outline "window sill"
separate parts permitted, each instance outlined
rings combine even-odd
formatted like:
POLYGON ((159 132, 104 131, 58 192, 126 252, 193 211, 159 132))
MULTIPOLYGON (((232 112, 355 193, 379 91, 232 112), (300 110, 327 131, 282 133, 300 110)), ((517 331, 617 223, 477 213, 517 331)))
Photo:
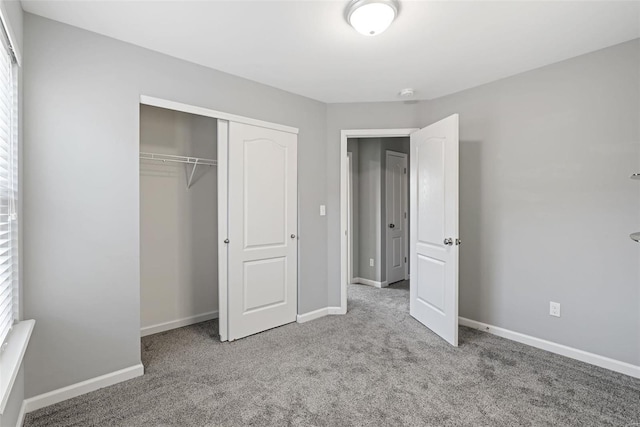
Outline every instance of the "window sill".
POLYGON ((15 324, 10 334, 6 349, 0 355, 0 416, 4 411, 10 396, 11 391, 22 363, 23 358, 35 324, 35 320, 26 320, 15 324))

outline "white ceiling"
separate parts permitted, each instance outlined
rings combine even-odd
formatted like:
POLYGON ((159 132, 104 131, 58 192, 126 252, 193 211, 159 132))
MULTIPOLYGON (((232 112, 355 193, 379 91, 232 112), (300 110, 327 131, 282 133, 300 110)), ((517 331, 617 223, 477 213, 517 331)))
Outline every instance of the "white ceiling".
POLYGON ((640 2, 591 1, 587 2, 513 1, 488 2, 484 1, 401 1, 399 17, 386 32, 376 37, 365 37, 355 32, 344 20, 344 10, 349 0, 229 1, 172 1, 22 0, 24 10, 173 56, 325 102, 397 101, 400 89, 410 87, 416 90, 416 99, 431 99, 636 38, 640 37, 640 2))

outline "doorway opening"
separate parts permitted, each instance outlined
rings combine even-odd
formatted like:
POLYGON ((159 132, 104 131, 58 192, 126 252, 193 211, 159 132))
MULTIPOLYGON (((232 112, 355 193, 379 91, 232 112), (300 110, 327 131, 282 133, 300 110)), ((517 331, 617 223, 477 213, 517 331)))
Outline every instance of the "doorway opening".
POLYGON ((408 207, 409 191, 408 178, 410 146, 408 137, 369 138, 348 138, 347 143, 348 171, 347 182, 348 214, 348 284, 357 283, 381 288, 409 279, 409 258, 408 207))
POLYGON ((459 116, 454 114, 421 129, 363 130, 343 130, 341 134, 341 173, 340 186, 342 244, 341 249, 341 313, 347 313, 347 288, 353 281, 382 288, 399 279, 407 278, 407 268, 410 267, 408 290, 409 311, 412 317, 454 346, 458 346, 458 295, 459 235, 459 116), (408 140, 408 149, 402 149, 403 144, 388 148, 386 140, 408 140), (405 171, 409 172, 409 190, 407 198, 405 171), (375 153, 361 152, 363 146, 375 153), (355 140, 365 141, 361 148, 355 140), (363 219, 363 213, 373 219, 363 219), (407 249, 406 234, 410 235, 407 249))
MULTIPOLYGON (((359 232, 360 227, 358 223, 358 232, 353 235, 356 227, 353 223, 353 216, 360 216, 360 211, 369 207, 359 204, 359 196, 355 207, 349 200, 354 198, 361 185, 355 184, 356 178, 352 179, 354 185, 350 185, 350 163, 353 170, 355 164, 359 169, 360 165, 359 151, 357 160, 352 148, 351 157, 348 153, 349 140, 357 141, 358 146, 369 143, 377 146, 379 140, 382 147, 382 140, 404 139, 408 140, 409 136, 419 129, 411 128, 403 128, 399 129, 377 129, 341 130, 341 173, 340 177, 341 211, 341 228, 342 232, 341 247, 341 277, 340 314, 347 313, 347 298, 348 284, 355 279, 367 279, 360 274, 360 259, 364 259, 365 271, 371 268, 370 257, 361 257, 358 246, 354 257, 355 241, 360 239, 359 232), (357 256, 358 262, 357 271, 354 267, 357 256), (350 216, 350 208, 354 214, 350 216)), ((382 215, 382 206, 380 206, 378 217, 380 242, 377 246, 380 253, 373 261, 373 272, 380 271, 379 279, 368 279, 379 283, 380 287, 386 279, 382 280, 382 272, 381 265, 383 220, 387 228, 386 215, 382 215)), ((386 147, 384 153, 379 155, 385 157, 386 164, 386 147)), ((401 153, 402 149, 389 150, 401 153)), ((382 190, 380 190, 380 201, 382 198, 382 190)), ((381 168, 382 157, 379 162, 381 168)), ((386 263, 384 271, 386 275, 386 263)), ((380 181, 382 186, 382 177, 380 181)))

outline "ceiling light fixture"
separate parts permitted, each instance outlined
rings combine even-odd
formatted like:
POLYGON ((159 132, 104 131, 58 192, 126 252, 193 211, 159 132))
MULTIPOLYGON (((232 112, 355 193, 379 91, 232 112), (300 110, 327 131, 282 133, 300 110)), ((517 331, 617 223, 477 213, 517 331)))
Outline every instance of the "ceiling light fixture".
POLYGON ((347 21, 355 30, 364 35, 369 36, 374 36, 383 32, 389 27, 396 17, 398 13, 398 4, 397 0, 353 0, 349 5, 346 12, 347 21))

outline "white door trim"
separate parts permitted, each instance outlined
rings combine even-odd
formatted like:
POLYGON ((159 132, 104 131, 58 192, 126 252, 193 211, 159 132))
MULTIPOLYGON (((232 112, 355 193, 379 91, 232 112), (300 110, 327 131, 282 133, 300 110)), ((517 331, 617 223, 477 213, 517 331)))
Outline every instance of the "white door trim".
POLYGON ((178 102, 144 95, 140 95, 140 104, 158 107, 178 111, 230 121, 283 131, 289 133, 298 134, 300 129, 292 127, 260 120, 250 118, 218 111, 202 107, 190 105, 178 102))
POLYGON ((354 205, 353 201, 354 197, 353 192, 353 158, 351 152, 347 152, 348 160, 348 206, 347 204, 348 212, 348 262, 347 266, 348 270, 348 283, 353 283, 354 276, 353 271, 353 205, 354 205))
POLYGON ((228 341, 228 244, 225 242, 228 238, 228 163, 229 121, 219 119, 217 126, 217 157, 218 161, 217 165, 218 229, 218 309, 219 335, 221 341, 228 341))
POLYGON ((348 244, 347 240, 348 236, 347 199, 347 176, 348 172, 347 149, 347 142, 348 138, 369 138, 392 137, 407 137, 412 133, 420 129, 417 128, 401 128, 399 129, 363 129, 341 130, 340 163, 340 219, 341 247, 340 252, 341 256, 340 279, 341 289, 340 312, 335 314, 346 314, 347 310, 347 288, 348 274, 347 270, 348 258, 348 244))
MULTIPOLYGON (((403 182, 403 191, 404 195, 402 208, 405 214, 403 217, 403 239, 404 245, 403 252, 404 256, 408 261, 409 255, 408 211, 409 187, 408 175, 409 161, 408 162, 409 156, 407 153, 403 153, 392 150, 385 150, 385 200, 385 204, 387 199, 388 185, 389 181, 387 175, 389 170, 388 167, 388 158, 390 154, 396 156, 405 158, 406 166, 403 182)), ((385 251, 387 255, 385 260, 386 266, 386 271, 389 272, 389 262, 388 239, 385 238, 385 251)), ((404 280, 407 280, 409 275, 408 262, 404 261, 404 280)), ((389 222, 387 218, 387 209, 385 209, 385 232, 387 232, 387 226, 389 222)), ((386 281, 389 283, 389 278, 387 273, 386 281)))

